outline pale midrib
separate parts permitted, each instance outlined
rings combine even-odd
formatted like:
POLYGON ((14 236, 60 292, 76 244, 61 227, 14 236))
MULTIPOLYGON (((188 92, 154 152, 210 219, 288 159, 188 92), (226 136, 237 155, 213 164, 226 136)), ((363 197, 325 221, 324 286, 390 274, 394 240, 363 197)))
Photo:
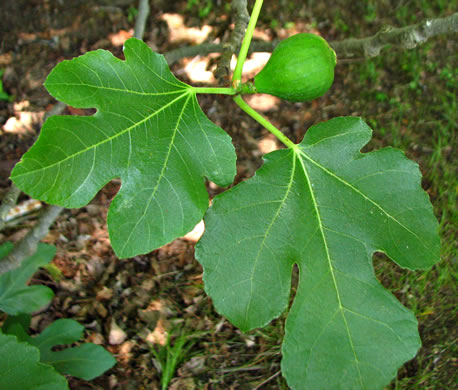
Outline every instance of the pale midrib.
POLYGON ((146 214, 154 197, 165 174, 172 148, 174 144, 177 131, 182 119, 184 111, 187 105, 190 98, 190 94, 186 101, 183 105, 182 112, 181 110, 180 114, 177 119, 176 125, 172 135, 166 157, 164 158, 164 162, 160 173, 155 186, 153 189, 146 206, 145 206, 143 214, 138 219, 128 238, 127 238, 123 247, 120 253, 123 253, 126 246, 129 242, 137 227, 140 222, 142 221, 146 214))
MULTIPOLYGON (((314 160, 298 148, 297 149, 299 154, 307 160, 325 172, 329 175, 345 185, 368 201, 381 211, 389 218, 415 237, 420 241, 421 240, 416 233, 411 230, 390 214, 382 207, 358 189, 340 177, 336 175, 314 160)), ((433 253, 429 248, 425 246, 432 255, 433 253)))
MULTIPOLYGON (((355 360, 361 386, 362 389, 364 389, 361 373, 359 366, 359 362, 354 345, 353 341, 347 321, 344 311, 344 306, 343 306, 334 271, 325 234, 324 233, 324 229, 322 224, 321 217, 318 206, 308 173, 304 164, 300 156, 295 155, 295 159, 297 158, 300 162, 305 176, 317 218, 319 228, 322 238, 325 249, 327 260, 335 289, 339 307, 339 309, 342 315, 349 340, 355 360)), ((303 154, 302 152, 295 148, 295 153, 303 154)))
POLYGON ((176 85, 181 89, 176 91, 162 92, 157 93, 155 92, 146 93, 148 92, 140 92, 132 90, 127 89, 117 88, 102 86, 94 85, 83 83, 57 83, 55 84, 46 84, 47 88, 64 86, 75 87, 85 87, 98 89, 110 91, 126 93, 135 94, 143 96, 154 96, 169 95, 178 93, 182 93, 182 90, 193 89, 189 87, 183 87, 176 85))
POLYGON ((77 152, 59 161, 41 168, 15 175, 14 177, 17 178, 28 175, 36 173, 43 170, 49 169, 64 163, 66 161, 74 158, 79 155, 87 152, 102 145, 115 139, 137 127, 145 122, 146 122, 179 100, 188 95, 193 91, 190 88, 189 92, 184 93, 171 101, 156 111, 146 117, 140 121, 130 126, 116 134, 88 147, 77 152))
POLYGON ((250 284, 250 291, 249 300, 246 307, 245 318, 245 322, 247 321, 249 310, 251 303, 253 295, 253 282, 255 270, 259 259, 265 245, 265 243, 275 222, 278 218, 281 211, 291 190, 294 176, 295 172, 295 168, 296 162, 295 154, 293 152, 293 166, 291 171, 291 175, 284 197, 281 199, 280 204, 274 216, 265 233, 253 265, 252 271, 249 279, 251 283, 250 284))

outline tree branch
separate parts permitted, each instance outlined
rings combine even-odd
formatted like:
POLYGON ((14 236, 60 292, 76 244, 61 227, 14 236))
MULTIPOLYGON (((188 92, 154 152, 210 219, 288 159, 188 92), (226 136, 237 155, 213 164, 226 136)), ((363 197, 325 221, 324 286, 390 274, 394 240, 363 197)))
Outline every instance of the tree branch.
MULTIPOLYGON (((19 267, 23 260, 35 253, 38 243, 45 237, 48 232, 50 227, 64 208, 57 206, 48 206, 42 213, 34 227, 28 233, 5 258, 0 259, 0 274, 19 267)), ((142 39, 144 32, 147 19, 150 9, 148 0, 139 0, 139 10, 136 21, 134 36, 138 39, 142 39)), ((13 184, 6 195, 0 208, 0 230, 4 224, 4 218, 8 212, 16 203, 20 190, 13 184)), ((47 117, 62 113, 66 106, 62 103, 58 103, 53 110, 47 117)))
POLYGON ((61 102, 58 101, 49 111, 45 113, 43 120, 46 121, 49 117, 62 114, 65 110, 67 106, 65 103, 61 102))
POLYGON ((140 0, 139 3, 138 9, 138 13, 136 18, 136 22, 134 30, 134 37, 141 40, 143 39, 144 32, 146 24, 147 19, 150 11, 149 0, 140 0))
MULTIPOLYGON (((6 217, 8 213, 12 208, 16 206, 17 200, 21 192, 21 190, 12 183, 10 188, 4 197, 0 206, 0 231, 5 227, 6 223, 6 217)), ((58 115, 62 114, 66 107, 65 103, 58 102, 45 114, 44 119, 45 120, 51 116, 58 115)))
POLYGON ((426 20, 417 24, 400 28, 396 28, 389 26, 383 28, 373 36, 367 38, 357 39, 350 39, 339 42, 332 42, 331 45, 334 49, 339 57, 353 57, 357 56, 366 57, 374 57, 379 55, 382 49, 389 45, 406 49, 412 49, 424 43, 429 39, 438 35, 458 32, 458 12, 448 17, 426 20))
POLYGON ((244 36, 250 17, 247 8, 247 0, 232 0, 232 12, 235 25, 228 42, 223 45, 222 54, 218 62, 218 64, 214 74, 219 84, 225 84, 225 78, 230 75, 230 63, 233 55, 239 48, 244 36))
MULTIPOLYGON (((448 17, 426 20, 417 24, 400 28, 386 27, 371 37, 330 42, 331 47, 335 50, 339 59, 355 57, 374 57, 380 54, 381 50, 390 45, 407 49, 412 49, 425 42, 429 39, 438 35, 445 34, 449 34, 458 32, 458 12, 448 17)), ((182 58, 223 52, 224 46, 220 44, 202 44, 202 45, 183 47, 165 53, 165 58, 170 65, 182 58)), ((272 52, 279 42, 275 41, 272 42, 254 41, 250 48, 250 52, 272 52)), ((239 50, 238 46, 235 52, 239 50)))
POLYGON ((22 191, 12 183, 10 188, 3 198, 0 207, 0 231, 3 229, 6 223, 6 217, 8 213, 16 204, 19 196, 22 191))
MULTIPOLYGON (((45 237, 51 225, 63 209, 63 208, 56 206, 49 206, 48 208, 44 209, 37 222, 33 228, 28 233, 5 258, 0 259, 0 274, 19 267, 22 262, 26 257, 30 256, 36 251, 38 243, 41 239, 45 237)), ((5 197, 0 208, 0 231, 3 226, 4 220, 8 211, 4 212, 3 208, 6 200, 12 195, 17 196, 10 208, 14 206, 21 191, 13 183, 5 197)), ((64 103, 58 102, 45 116, 45 118, 55 115, 62 114, 66 107, 64 103)))
POLYGON ((48 206, 42 213, 36 224, 34 226, 27 234, 13 249, 8 255, 0 260, 0 274, 4 273, 19 267, 24 259, 35 253, 38 244, 47 234, 51 225, 64 208, 57 206, 48 206))

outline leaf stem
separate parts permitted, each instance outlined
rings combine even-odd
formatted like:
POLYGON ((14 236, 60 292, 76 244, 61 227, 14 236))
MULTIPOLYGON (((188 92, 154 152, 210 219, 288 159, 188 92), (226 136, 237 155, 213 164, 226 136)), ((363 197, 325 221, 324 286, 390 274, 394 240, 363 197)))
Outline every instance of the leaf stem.
POLYGON ((206 87, 192 87, 194 92, 200 94, 219 94, 230 95, 234 95, 238 92, 233 88, 226 88, 206 87))
POLYGON ((239 94, 234 99, 235 103, 244 111, 269 131, 276 137, 285 145, 289 148, 295 150, 298 146, 295 144, 278 129, 270 122, 245 102, 239 94))
POLYGON ((232 79, 232 83, 236 88, 241 81, 242 71, 244 63, 246 59, 253 34, 258 18, 263 2, 263 0, 256 0, 250 19, 243 41, 241 47, 237 61, 236 67, 234 71, 232 79))

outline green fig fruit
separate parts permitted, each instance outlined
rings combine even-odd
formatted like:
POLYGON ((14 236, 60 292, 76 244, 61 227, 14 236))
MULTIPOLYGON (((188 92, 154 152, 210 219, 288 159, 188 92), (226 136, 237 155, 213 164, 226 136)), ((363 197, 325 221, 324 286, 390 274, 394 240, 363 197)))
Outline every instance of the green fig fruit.
POLYGON ((314 34, 308 33, 299 33, 288 38, 278 44, 264 68, 254 77, 254 85, 257 92, 273 95, 292 102, 302 102, 312 100, 321 96, 331 87, 334 77, 334 68, 336 64, 336 55, 334 51, 324 39, 314 34))

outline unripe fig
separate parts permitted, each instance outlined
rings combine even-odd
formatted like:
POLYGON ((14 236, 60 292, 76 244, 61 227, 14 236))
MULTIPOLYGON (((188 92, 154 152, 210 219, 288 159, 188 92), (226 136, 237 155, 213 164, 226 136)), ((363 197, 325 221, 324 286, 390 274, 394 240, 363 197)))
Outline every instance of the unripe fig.
POLYGON ((319 36, 309 33, 299 33, 288 38, 278 44, 264 68, 254 77, 254 85, 257 92, 273 95, 289 101, 296 102, 310 101, 323 95, 332 85, 334 77, 334 68, 336 64, 336 55, 334 51, 324 39, 319 36))

